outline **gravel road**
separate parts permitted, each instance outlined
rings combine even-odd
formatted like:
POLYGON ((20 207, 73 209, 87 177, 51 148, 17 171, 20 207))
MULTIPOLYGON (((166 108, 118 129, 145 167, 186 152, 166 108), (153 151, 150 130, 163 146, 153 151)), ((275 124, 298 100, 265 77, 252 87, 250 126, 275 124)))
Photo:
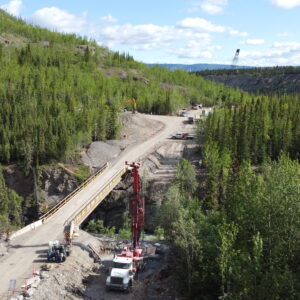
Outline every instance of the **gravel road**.
MULTIPOLYGON (((28 278, 32 276, 32 272, 34 267, 36 268, 45 261, 44 257, 40 258, 40 253, 43 253, 50 240, 62 240, 63 236, 63 230, 65 221, 77 211, 83 204, 88 202, 104 185, 108 183, 113 176, 123 167, 125 161, 137 161, 141 158, 152 152, 155 147, 169 138, 172 133, 186 129, 186 125, 183 124, 183 118, 179 117, 148 115, 142 115, 146 122, 149 120, 156 120, 164 124, 164 126, 160 126, 158 131, 152 136, 145 141, 136 143, 129 146, 114 159, 110 164, 109 170, 88 185, 54 215, 45 222, 45 224, 35 230, 22 235, 16 238, 10 242, 10 250, 8 255, 3 256, 0 260, 0 297, 6 294, 8 289, 10 280, 17 279, 17 289, 20 289, 20 285, 24 283, 24 278, 28 278)), ((190 113, 193 117, 194 112, 190 113)))

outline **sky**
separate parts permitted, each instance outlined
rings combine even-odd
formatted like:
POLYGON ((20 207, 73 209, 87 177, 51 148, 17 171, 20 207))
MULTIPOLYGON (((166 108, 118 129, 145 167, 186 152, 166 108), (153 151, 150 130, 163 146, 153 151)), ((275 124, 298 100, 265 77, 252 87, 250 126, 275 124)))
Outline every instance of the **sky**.
POLYGON ((178 63, 185 64, 208 63, 231 64, 236 49, 240 49, 239 65, 257 66, 300 65, 300 0, 150 0, 83 0, 0 0, 0 7, 15 16, 20 17, 30 23, 65 33, 73 33, 93 39, 101 46, 105 46, 114 51, 126 52, 133 56, 137 61, 148 63, 178 63))

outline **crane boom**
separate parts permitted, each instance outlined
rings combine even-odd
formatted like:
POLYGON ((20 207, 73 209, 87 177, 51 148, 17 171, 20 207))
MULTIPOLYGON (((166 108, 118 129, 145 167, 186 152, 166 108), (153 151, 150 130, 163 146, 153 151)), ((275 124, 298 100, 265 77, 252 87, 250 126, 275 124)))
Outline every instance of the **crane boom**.
POLYGON ((134 196, 130 204, 131 221, 132 237, 132 242, 133 250, 137 250, 136 249, 139 245, 139 240, 142 229, 143 231, 144 225, 144 202, 142 198, 141 200, 140 193, 140 179, 138 171, 140 164, 134 162, 130 164, 126 163, 129 167, 131 170, 131 175, 133 178, 133 184, 134 196))
POLYGON ((240 49, 237 49, 234 57, 232 63, 232 68, 236 68, 237 65, 240 52, 240 49))

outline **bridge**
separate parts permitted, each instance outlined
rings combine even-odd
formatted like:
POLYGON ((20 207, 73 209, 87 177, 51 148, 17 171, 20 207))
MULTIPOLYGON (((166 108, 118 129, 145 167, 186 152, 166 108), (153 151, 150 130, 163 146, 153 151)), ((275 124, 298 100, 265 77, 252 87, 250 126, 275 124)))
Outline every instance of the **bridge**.
POLYGON ((105 165, 98 173, 93 176, 78 189, 75 191, 36 222, 27 226, 14 234, 10 243, 10 249, 9 254, 0 258, 0 295, 6 293, 8 289, 10 280, 17 280, 17 288, 24 283, 24 278, 29 277, 32 271, 33 263, 37 266, 45 262, 45 259, 40 257, 40 253, 47 250, 49 240, 62 240, 65 227, 72 224, 78 227, 120 181, 122 176, 126 172, 125 161, 137 161, 144 156, 152 152, 154 147, 167 138, 182 126, 182 118, 177 117, 159 116, 149 116, 145 115, 145 118, 157 120, 165 124, 151 138, 137 145, 133 145, 127 149, 109 165, 105 165))

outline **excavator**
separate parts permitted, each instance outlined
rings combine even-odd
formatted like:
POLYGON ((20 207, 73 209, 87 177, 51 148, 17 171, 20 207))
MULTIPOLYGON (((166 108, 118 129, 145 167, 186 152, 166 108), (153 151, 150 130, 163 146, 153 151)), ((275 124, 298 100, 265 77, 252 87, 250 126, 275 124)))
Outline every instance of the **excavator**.
POLYGON ((134 115, 137 111, 137 104, 136 99, 132 98, 131 99, 127 99, 123 100, 125 108, 129 102, 131 104, 132 112, 134 115))

